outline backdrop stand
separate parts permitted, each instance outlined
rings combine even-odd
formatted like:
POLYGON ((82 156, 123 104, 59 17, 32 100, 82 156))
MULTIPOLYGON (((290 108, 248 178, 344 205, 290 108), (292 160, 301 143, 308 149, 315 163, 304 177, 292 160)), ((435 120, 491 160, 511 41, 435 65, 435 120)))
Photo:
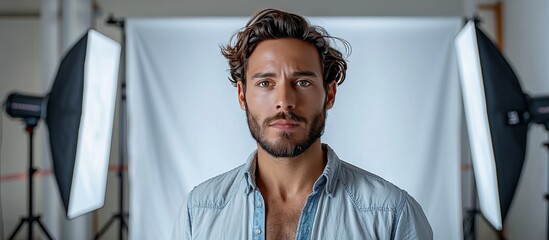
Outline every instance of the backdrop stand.
POLYGON ((28 191, 29 195, 28 202, 28 216, 21 218, 19 223, 8 239, 13 240, 17 234, 24 224, 24 223, 28 223, 28 239, 33 239, 33 223, 37 223, 44 234, 48 239, 52 239, 50 234, 42 223, 40 219, 41 215, 34 215, 33 210, 33 176, 38 169, 33 166, 33 131, 37 124, 39 119, 29 118, 30 119, 25 119, 26 125, 25 129, 29 136, 29 155, 28 180, 29 185, 28 191))
POLYGON ((126 66, 125 61, 125 39, 124 24, 125 22, 123 18, 114 18, 111 14, 107 20, 107 24, 116 26, 122 29, 122 48, 120 72, 120 80, 121 84, 120 89, 120 104, 119 127, 119 166, 117 172, 119 183, 119 211, 113 215, 110 219, 101 229, 96 235, 94 239, 99 239, 117 219, 120 221, 119 230, 119 239, 123 240, 123 229, 128 233, 128 229, 127 218, 129 217, 129 213, 124 210, 124 169, 126 157, 127 141, 126 137, 127 119, 127 113, 126 109, 127 105, 126 96, 126 83, 125 70, 126 66))

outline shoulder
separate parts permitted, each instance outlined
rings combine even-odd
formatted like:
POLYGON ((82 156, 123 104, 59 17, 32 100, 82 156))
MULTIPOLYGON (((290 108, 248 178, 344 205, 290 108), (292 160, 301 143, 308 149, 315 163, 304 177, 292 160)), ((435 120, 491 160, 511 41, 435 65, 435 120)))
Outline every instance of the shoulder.
POLYGON ((229 171, 209 179, 198 185, 189 193, 188 200, 188 207, 192 208, 194 207, 221 208, 226 205, 232 195, 240 189, 244 191, 245 182, 244 171, 244 164, 229 171))
POLYGON ((358 208, 365 211, 378 210, 396 210, 400 207, 401 208, 403 203, 407 201, 409 196, 406 192, 397 186, 379 176, 351 164, 341 160, 339 169, 338 180, 346 192, 358 208))
POLYGON ((433 239, 432 229, 422 208, 414 198, 401 188, 377 175, 355 166, 340 159, 337 180, 338 189, 343 189, 343 191, 338 190, 343 196, 347 197, 360 212, 364 213, 389 214, 382 216, 387 216, 393 219, 391 234, 391 239, 433 239))

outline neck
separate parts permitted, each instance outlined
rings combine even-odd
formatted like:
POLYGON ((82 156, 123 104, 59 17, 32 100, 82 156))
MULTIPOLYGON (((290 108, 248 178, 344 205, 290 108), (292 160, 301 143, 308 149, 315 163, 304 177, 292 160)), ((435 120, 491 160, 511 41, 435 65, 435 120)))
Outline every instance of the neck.
POLYGON ((276 158, 268 153, 258 145, 257 166, 256 178, 258 185, 263 194, 285 198, 295 196, 308 195, 312 190, 314 183, 322 173, 326 163, 320 139, 315 142, 304 152, 298 156, 290 158, 276 158))

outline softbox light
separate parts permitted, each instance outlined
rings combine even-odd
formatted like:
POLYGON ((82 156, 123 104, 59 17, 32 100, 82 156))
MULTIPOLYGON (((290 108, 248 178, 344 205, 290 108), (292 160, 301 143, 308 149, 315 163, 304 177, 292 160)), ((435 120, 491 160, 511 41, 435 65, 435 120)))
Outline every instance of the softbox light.
POLYGON ((548 129, 549 98, 545 97, 531 98, 522 91, 517 77, 509 64, 498 49, 481 30, 477 28, 474 21, 469 21, 456 37, 455 42, 456 47, 465 113, 471 150, 473 166, 481 212, 491 225, 498 230, 502 229, 503 223, 511 204, 520 176, 525 158, 527 134, 529 123, 537 123, 544 124, 548 129))
POLYGON ((67 53, 62 60, 50 93, 40 101, 35 97, 18 94, 11 94, 6 103, 6 111, 13 117, 24 118, 28 122, 38 116, 44 116, 48 127, 54 172, 61 196, 68 218, 73 218, 102 207, 104 203, 114 115, 121 48, 119 43, 94 30, 89 30, 67 53), (38 110, 43 112, 37 113, 30 110, 38 110))

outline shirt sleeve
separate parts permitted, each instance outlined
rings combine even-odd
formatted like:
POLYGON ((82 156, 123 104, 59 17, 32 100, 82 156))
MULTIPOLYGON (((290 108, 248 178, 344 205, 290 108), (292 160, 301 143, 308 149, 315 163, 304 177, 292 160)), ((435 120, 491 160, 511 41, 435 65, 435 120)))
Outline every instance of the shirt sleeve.
POLYGON ((191 238, 191 225, 188 208, 187 204, 187 200, 181 205, 178 216, 175 223, 172 233, 172 240, 190 240, 191 238))
POLYGON ((403 199, 403 201, 399 209, 401 211, 397 211, 396 222, 394 226, 394 230, 392 239, 418 239, 422 240, 424 239, 429 240, 433 239, 433 233, 430 225, 424 212, 422 208, 416 200, 405 192, 403 199))

